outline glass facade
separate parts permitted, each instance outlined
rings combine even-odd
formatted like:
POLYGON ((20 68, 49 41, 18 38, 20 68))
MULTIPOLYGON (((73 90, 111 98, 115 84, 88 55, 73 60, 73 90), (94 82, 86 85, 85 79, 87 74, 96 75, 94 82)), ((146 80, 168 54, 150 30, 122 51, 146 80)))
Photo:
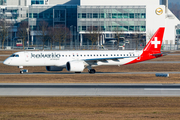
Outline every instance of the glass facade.
POLYGON ((103 13, 78 13, 78 18, 110 18, 115 19, 119 18, 124 19, 134 19, 138 18, 141 19, 145 19, 146 18, 146 14, 144 13, 139 14, 141 13, 105 13, 107 14, 103 13))
POLYGON ((49 26, 55 26, 57 24, 63 24, 68 27, 72 26, 77 26, 77 6, 46 6, 30 6, 29 11, 29 23, 31 30, 38 30, 38 23, 43 20, 48 22, 49 26))
POLYGON ((27 16, 26 16, 28 9, 28 7, 20 7, 22 8, 18 7, 12 6, 14 7, 10 7, 2 8, 0 11, 0 19, 4 19, 2 18, 6 19, 16 25, 20 22, 18 21, 21 21, 27 19, 27 16))
POLYGON ((145 32, 146 30, 146 10, 145 6, 139 6, 135 7, 127 6, 95 6, 79 6, 77 12, 78 10, 78 32, 85 31, 87 31, 89 27, 94 26, 95 26, 99 27, 101 31, 123 31, 132 32, 136 31, 145 32))
POLYGON ((31 0, 31 5, 36 4, 44 4, 44 0, 31 0))
POLYGON ((180 29, 177 29, 176 32, 177 35, 180 35, 180 29))
POLYGON ((7 1, 5 0, 0 0, 0 5, 6 5, 7 3, 7 1))
POLYGON ((51 19, 53 18, 53 13, 52 12, 50 13, 38 13, 40 14, 36 13, 29 13, 29 18, 38 18, 51 19))
MULTIPOLYGON (((38 5, 40 6, 29 6, 29 22, 30 30, 32 31, 37 31, 40 30, 39 24, 41 23, 39 22, 45 21, 47 22, 49 27, 55 27, 57 25, 64 25, 68 28, 70 29, 71 26, 77 27, 77 7, 76 5, 68 6, 61 5, 51 6, 44 6, 38 5)), ((35 34, 38 32, 35 32, 34 36, 33 37, 33 41, 36 42, 38 41, 38 35, 35 34)))

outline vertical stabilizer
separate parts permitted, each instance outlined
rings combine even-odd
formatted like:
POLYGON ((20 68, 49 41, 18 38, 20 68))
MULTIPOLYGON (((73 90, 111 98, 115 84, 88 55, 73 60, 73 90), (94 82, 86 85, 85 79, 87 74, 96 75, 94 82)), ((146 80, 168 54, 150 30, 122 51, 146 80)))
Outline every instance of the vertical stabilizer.
POLYGON ((148 43, 144 49, 143 52, 147 52, 155 54, 153 53, 160 53, 162 43, 165 29, 165 27, 160 27, 153 36, 148 43))
POLYGON ((163 55, 160 50, 161 50, 161 47, 163 39, 165 28, 166 27, 160 27, 153 36, 143 50, 142 54, 135 59, 130 62, 125 64, 125 65, 130 64, 136 63, 152 59, 163 56, 163 55))

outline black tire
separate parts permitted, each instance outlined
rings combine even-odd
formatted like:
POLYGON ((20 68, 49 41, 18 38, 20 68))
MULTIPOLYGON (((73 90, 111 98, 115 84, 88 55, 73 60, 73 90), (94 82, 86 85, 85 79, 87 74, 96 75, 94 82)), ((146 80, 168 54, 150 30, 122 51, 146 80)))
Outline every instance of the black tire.
POLYGON ((96 73, 95 69, 90 69, 89 72, 91 74, 95 74, 96 73))
POLYGON ((20 71, 20 74, 23 74, 23 71, 20 71))
POLYGON ((74 72, 80 74, 82 72, 74 72))

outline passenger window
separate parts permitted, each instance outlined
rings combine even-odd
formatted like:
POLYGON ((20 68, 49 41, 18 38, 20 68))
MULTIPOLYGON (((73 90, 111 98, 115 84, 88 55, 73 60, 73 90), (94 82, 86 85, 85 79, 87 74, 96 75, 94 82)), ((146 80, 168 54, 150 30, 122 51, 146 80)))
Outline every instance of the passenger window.
POLYGON ((115 53, 114 56, 116 56, 115 53))
POLYGON ((105 55, 108 56, 108 54, 105 55))
POLYGON ((104 53, 103 56, 105 56, 104 53))
POLYGON ((119 54, 116 55, 119 56, 119 54))
POLYGON ((15 55, 15 57, 19 57, 19 55, 15 55))

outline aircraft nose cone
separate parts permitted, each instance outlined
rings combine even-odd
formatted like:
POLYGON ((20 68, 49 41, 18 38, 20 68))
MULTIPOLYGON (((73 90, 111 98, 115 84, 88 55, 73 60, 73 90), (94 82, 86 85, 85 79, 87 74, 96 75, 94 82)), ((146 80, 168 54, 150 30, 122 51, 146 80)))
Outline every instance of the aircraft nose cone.
POLYGON ((9 64, 8 63, 7 60, 3 61, 4 66, 5 65, 9 64))
POLYGON ((7 58, 4 62, 3 60, 3 64, 8 65, 10 64, 11 59, 7 58))

